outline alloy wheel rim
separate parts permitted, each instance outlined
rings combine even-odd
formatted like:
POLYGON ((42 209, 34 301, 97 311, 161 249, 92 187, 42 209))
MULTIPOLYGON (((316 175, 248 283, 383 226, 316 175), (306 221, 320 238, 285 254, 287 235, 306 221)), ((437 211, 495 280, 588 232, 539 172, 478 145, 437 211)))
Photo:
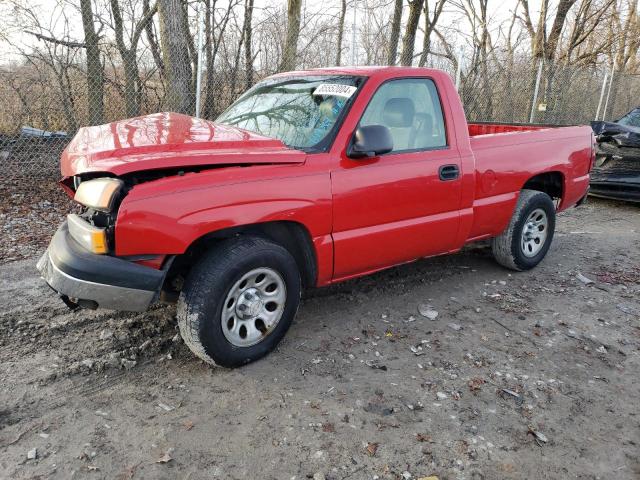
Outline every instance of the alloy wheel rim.
POLYGON ((521 239, 521 250, 524 255, 529 258, 534 257, 541 251, 545 244, 548 234, 548 217, 546 213, 543 209, 538 208, 532 211, 525 222, 522 230, 521 239))
POLYGON ((276 271, 270 268, 256 268, 244 274, 230 289, 225 299, 222 310, 221 319, 222 330, 225 337, 232 345, 239 347, 250 347, 260 342, 272 332, 281 319, 286 301, 286 285, 281 275, 276 271))

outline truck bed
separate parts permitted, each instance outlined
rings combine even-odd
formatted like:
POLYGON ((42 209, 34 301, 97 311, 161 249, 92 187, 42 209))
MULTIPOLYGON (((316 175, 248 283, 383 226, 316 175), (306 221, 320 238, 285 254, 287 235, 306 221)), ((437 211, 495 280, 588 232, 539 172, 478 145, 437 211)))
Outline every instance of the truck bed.
POLYGON ((510 218, 519 194, 528 179, 543 172, 558 172, 565 178, 563 196, 557 210, 562 210, 576 203, 585 193, 589 180, 589 170, 591 162, 592 131, 589 126, 557 127, 534 125, 480 124, 469 124, 470 146, 475 158, 476 186, 473 217, 474 221, 470 237, 476 239, 495 235, 501 233, 495 230, 496 225, 506 225, 510 218))
POLYGON ((531 131, 553 128, 555 127, 548 125, 517 124, 492 123, 468 123, 468 132, 470 137, 508 133, 531 131))

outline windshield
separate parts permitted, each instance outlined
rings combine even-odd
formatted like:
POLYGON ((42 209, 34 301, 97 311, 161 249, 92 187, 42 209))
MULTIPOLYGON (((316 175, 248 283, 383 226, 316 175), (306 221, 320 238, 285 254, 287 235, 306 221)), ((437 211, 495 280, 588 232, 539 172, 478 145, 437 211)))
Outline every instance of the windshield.
POLYGON ((286 77, 263 81, 248 91, 217 118, 216 122, 239 127, 269 137, 278 139, 290 147, 307 150, 322 150, 328 147, 337 129, 362 82, 362 77, 342 76, 314 76, 286 77))
POLYGON ((640 127, 640 107, 630 112, 620 119, 617 123, 622 125, 636 127, 640 127))

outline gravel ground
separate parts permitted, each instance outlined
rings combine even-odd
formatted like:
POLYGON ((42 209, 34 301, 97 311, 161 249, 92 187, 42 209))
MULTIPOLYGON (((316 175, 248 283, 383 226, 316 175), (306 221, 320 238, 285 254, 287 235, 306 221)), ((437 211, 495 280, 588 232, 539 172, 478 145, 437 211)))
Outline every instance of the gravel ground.
MULTIPOLYGON (((627 479, 640 478, 640 385, 638 381, 640 341, 640 208, 592 199, 587 205, 561 215, 550 255, 535 271, 514 274, 495 265, 486 247, 475 246, 453 256, 424 260, 329 288, 308 292, 292 329, 276 351, 261 361, 236 370, 210 368, 191 355, 177 335, 174 307, 159 306, 144 314, 122 314, 106 311, 69 312, 37 278, 33 258, 0 265, 0 478, 179 479, 328 479, 417 478, 435 475, 440 479, 550 478, 627 479)), ((28 250, 7 254, 3 246, 3 259, 30 254, 28 250)), ((43 235, 44 228, 23 230, 31 235, 43 235)), ((3 209, 3 245, 8 222, 3 209)))
POLYGON ((54 181, 48 179, 18 178, 0 179, 0 247, 0 264, 32 257, 46 248, 51 236, 66 214, 70 212, 73 207, 71 200, 64 194, 60 186, 54 181))

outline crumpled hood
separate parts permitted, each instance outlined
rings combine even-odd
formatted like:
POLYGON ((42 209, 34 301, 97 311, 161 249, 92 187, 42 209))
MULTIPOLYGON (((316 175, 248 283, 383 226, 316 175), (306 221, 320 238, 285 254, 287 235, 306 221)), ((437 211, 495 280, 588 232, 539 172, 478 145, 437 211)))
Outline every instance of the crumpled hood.
POLYGON ((636 127, 619 124, 619 123, 603 121, 592 121, 591 125, 598 142, 609 142, 614 143, 620 147, 627 147, 640 148, 640 127, 636 127))
POLYGON ((220 165, 239 165, 285 163, 303 163, 306 156, 304 152, 288 148, 279 140, 261 136, 249 131, 176 113, 157 113, 102 125, 81 128, 61 155, 61 170, 63 177, 89 172, 107 172, 118 175, 139 171, 172 168, 220 165))

